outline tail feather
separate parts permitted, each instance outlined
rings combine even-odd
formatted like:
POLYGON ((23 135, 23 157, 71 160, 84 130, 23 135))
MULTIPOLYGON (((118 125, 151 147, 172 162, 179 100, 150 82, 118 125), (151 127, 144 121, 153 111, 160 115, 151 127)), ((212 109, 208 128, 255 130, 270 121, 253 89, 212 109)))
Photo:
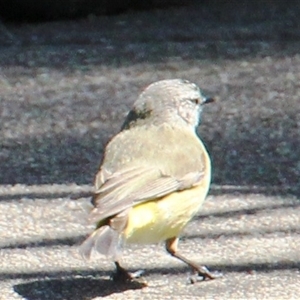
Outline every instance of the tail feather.
POLYGON ((113 229, 108 225, 106 225, 99 228, 90 235, 80 246, 79 251, 85 259, 89 259, 93 250, 93 249, 102 254, 109 257, 115 258, 118 256, 120 248, 120 233, 113 229))

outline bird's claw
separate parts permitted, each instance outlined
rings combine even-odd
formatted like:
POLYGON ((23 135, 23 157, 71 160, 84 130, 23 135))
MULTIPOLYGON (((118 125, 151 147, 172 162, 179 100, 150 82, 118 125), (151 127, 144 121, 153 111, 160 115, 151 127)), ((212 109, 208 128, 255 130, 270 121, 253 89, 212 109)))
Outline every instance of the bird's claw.
POLYGON ((119 269, 111 275, 111 279, 114 281, 119 282, 128 282, 138 278, 144 273, 144 270, 139 270, 135 272, 131 273, 122 268, 123 269, 119 269))
POLYGON ((213 272, 209 271, 207 267, 205 266, 201 266, 199 269, 195 270, 194 274, 190 276, 189 277, 189 281, 192 285, 193 284, 200 281, 211 280, 223 277, 223 275, 222 273, 217 271, 213 272))

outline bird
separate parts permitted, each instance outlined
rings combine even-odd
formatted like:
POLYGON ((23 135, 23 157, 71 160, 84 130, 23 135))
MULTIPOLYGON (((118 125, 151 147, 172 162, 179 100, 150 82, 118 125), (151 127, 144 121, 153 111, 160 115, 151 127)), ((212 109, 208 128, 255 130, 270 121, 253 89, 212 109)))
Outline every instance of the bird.
POLYGON ((112 276, 114 281, 129 281, 140 276, 141 272, 130 273, 120 265, 121 249, 127 244, 154 244, 164 242, 166 251, 172 256, 187 264, 193 271, 192 283, 200 280, 213 279, 223 276, 218 271, 212 272, 205 266, 201 266, 182 255, 178 249, 178 244, 182 231, 201 207, 207 195, 211 179, 211 165, 210 158, 196 130, 200 122, 200 118, 203 106, 214 101, 212 97, 205 97, 197 85, 185 79, 167 79, 152 83, 142 91, 128 113, 120 130, 106 145, 98 173, 95 178, 95 190, 91 200, 93 207, 89 216, 89 221, 95 225, 95 229, 80 246, 79 251, 84 258, 89 259, 93 250, 111 259, 114 263, 116 269, 112 276))

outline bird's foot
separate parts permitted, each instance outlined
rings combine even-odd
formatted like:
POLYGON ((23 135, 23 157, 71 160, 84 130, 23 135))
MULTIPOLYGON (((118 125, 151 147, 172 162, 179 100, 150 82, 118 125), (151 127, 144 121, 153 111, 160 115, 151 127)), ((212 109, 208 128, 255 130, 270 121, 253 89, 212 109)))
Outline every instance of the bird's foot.
POLYGON ((189 281, 192 285, 193 284, 197 282, 207 280, 211 280, 223 277, 223 275, 221 272, 215 271, 213 272, 209 271, 207 267, 205 266, 200 266, 200 267, 194 270, 194 274, 190 276, 189 277, 189 281))
POLYGON ((115 272, 111 275, 111 279, 114 281, 119 282, 129 282, 140 277, 144 272, 143 270, 139 270, 135 272, 131 273, 129 272, 125 269, 119 266, 118 266, 115 272))

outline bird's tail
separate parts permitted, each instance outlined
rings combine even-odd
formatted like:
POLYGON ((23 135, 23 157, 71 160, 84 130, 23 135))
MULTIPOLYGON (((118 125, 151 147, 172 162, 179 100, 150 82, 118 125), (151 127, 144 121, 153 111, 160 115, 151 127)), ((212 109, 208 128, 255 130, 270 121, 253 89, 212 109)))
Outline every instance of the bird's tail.
POLYGON ((89 259, 91 255, 93 249, 102 254, 109 257, 115 258, 119 255, 120 241, 120 233, 112 228, 108 225, 104 225, 99 228, 90 235, 81 245, 79 249, 80 254, 86 259, 89 259))

